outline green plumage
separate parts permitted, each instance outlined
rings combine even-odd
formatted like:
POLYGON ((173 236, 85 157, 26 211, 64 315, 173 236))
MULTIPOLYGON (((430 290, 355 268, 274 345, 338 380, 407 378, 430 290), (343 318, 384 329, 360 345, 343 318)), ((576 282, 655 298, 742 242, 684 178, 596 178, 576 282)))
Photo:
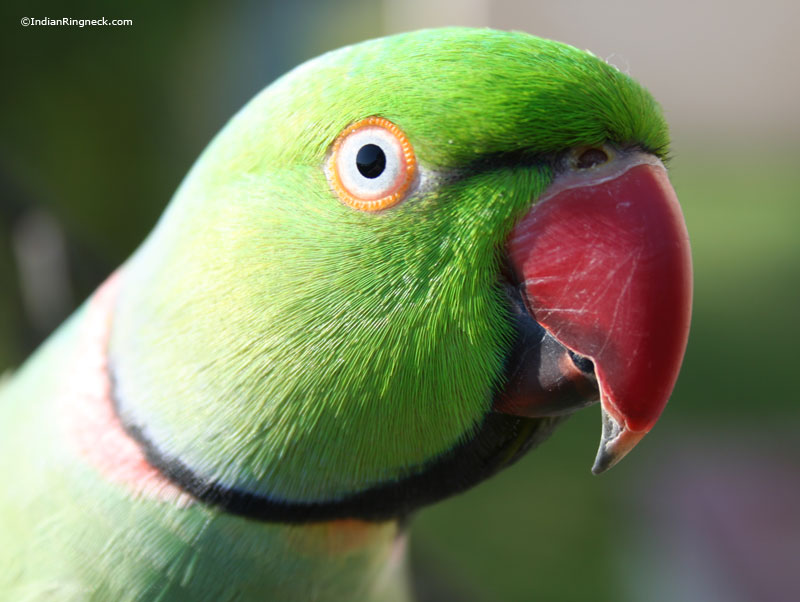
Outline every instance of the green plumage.
MULTIPOLYGON (((417 32, 368 42, 329 53, 294 70, 263 91, 232 119, 198 160, 153 233, 122 269, 107 352, 121 421, 204 478, 284 502, 328 502, 421 472, 435 459, 473 436, 490 409, 512 333, 498 280, 503 244, 510 230, 552 180, 552 158, 572 147, 608 142, 666 153, 667 129, 653 98, 629 77, 591 55, 568 46, 519 33, 452 29, 417 32), (324 169, 332 142, 347 125, 374 114, 400 125, 414 148, 422 172, 416 190, 400 205, 376 214, 356 211, 335 198, 324 169)), ((325 526, 286 526, 239 518, 198 502, 187 507, 130 493, 99 475, 67 451, 52 402, 73 358, 81 312, 19 372, 0 397, 0 476, 13 485, 0 493, 0 532, 11 532, 15 547, 0 546, 0 591, 14 599, 246 600, 253 599, 389 599, 371 591, 398 530, 390 521, 365 528, 364 544, 341 552, 322 551, 325 526)), ((387 578, 387 587, 399 587, 402 563, 387 578)))

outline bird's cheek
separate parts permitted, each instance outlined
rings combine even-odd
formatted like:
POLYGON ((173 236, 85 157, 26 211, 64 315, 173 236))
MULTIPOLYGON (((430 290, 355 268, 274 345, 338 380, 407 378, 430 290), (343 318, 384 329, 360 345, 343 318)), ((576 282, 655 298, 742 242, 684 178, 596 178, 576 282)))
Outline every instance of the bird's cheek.
MULTIPOLYGON (((661 163, 649 155, 638 153, 589 174, 571 174, 553 186, 515 228, 507 244, 510 262, 520 281, 525 304, 532 317, 557 343, 591 361, 604 414, 604 434, 594 471, 599 472, 615 463, 656 423, 675 385, 687 342, 691 310, 691 262, 688 236, 678 201, 661 163)), ((518 401, 515 413, 522 413, 518 401)))

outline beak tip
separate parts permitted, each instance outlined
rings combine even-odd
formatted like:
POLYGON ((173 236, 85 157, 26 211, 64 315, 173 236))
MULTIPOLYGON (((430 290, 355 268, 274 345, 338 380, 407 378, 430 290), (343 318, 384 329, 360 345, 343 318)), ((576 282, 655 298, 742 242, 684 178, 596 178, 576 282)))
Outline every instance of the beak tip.
POLYGON ((602 450, 600 450, 590 471, 595 475, 599 475, 608 470, 615 463, 610 455, 606 453, 602 450))
POLYGON ((618 463, 627 452, 619 453, 619 450, 615 448, 615 446, 606 444, 605 440, 602 440, 593 465, 590 471, 595 475, 600 475, 608 470, 618 463))
POLYGON ((635 447, 647 431, 634 431, 619 422, 607 411, 605 407, 601 406, 602 418, 602 432, 600 444, 594 464, 591 470, 593 474, 598 475, 613 467, 635 447))

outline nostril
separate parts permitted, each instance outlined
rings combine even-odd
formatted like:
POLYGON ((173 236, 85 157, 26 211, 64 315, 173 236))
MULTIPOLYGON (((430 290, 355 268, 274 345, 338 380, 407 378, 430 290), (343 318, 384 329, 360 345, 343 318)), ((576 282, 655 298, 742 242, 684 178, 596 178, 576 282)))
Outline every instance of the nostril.
POLYGON ((600 148, 593 147, 583 150, 577 157, 575 165, 579 169, 587 169, 606 163, 609 159, 608 153, 600 148))

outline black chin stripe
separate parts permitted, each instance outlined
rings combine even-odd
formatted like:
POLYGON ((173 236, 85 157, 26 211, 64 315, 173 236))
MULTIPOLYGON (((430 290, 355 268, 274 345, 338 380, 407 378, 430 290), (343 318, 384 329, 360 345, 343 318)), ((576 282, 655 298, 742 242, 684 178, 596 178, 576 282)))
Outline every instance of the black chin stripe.
MULTIPOLYGON (((489 412, 472 438, 434 459, 418 473, 395 481, 386 482, 340 499, 322 502, 297 502, 277 501, 263 495, 229 486, 205 478, 177 458, 164 453, 140 426, 122 422, 126 431, 141 447, 148 461, 171 481, 201 501, 229 513, 256 520, 280 523, 304 523, 346 519, 357 519, 377 522, 404 518, 419 507, 433 503, 469 488, 517 460, 532 447, 543 441, 562 418, 524 418, 489 412)), ((116 413, 120 415, 112 378, 112 396, 116 413)))

